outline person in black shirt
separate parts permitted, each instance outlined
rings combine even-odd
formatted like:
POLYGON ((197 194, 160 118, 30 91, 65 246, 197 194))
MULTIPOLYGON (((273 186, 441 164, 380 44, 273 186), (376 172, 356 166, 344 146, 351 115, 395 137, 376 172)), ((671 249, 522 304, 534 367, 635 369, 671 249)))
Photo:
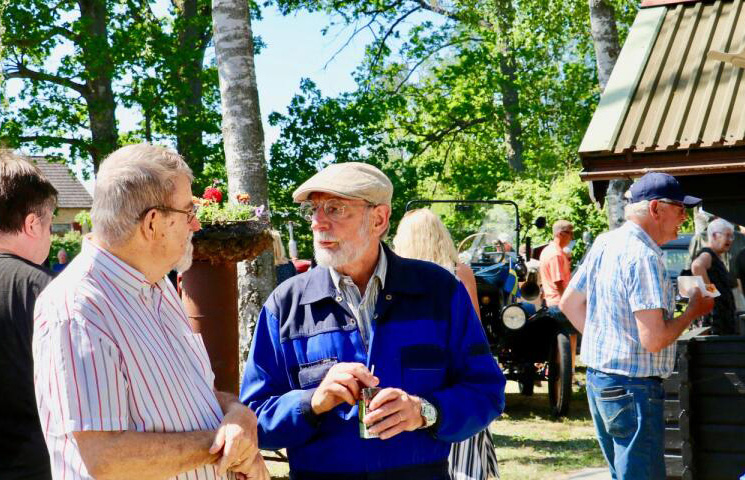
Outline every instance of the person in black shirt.
POLYGON ((703 277, 705 283, 714 285, 720 293, 719 297, 715 298, 715 304, 712 313, 703 319, 702 326, 711 326, 711 333, 717 335, 729 335, 736 334, 736 308, 732 290, 737 285, 734 278, 730 273, 721 258, 724 253, 730 250, 734 237, 734 226, 725 220, 720 218, 709 223, 707 234, 708 238, 708 246, 700 250, 697 256, 691 264, 692 273, 703 277))
POLYGON ((33 164, 6 151, 0 150, 0 433, 0 478, 4 480, 27 479, 51 479, 49 455, 43 437, 34 394, 32 344, 34 302, 39 294, 53 278, 53 274, 39 265, 47 258, 50 246, 52 218, 57 199, 57 191, 33 164))

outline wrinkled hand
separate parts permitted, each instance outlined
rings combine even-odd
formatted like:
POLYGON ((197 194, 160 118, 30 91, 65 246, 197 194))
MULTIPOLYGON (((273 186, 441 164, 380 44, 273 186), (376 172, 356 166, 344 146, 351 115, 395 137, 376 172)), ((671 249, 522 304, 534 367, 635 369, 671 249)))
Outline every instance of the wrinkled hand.
POLYGON ((271 477, 265 464, 260 452, 254 457, 245 459, 242 463, 230 468, 230 470, 234 472, 237 480, 270 480, 271 477))
POLYGON ((699 288, 693 288, 689 293, 689 302, 686 311, 690 313, 693 317, 697 317, 708 314, 714 308, 714 298, 710 297, 704 297, 699 288))
POLYGON ((360 394, 360 388, 377 386, 380 380, 371 374, 365 365, 358 363, 338 363, 331 367, 311 398, 311 408, 316 415, 329 411, 338 405, 345 402, 354 406, 360 394))
POLYGON ((412 431, 424 426, 424 419, 421 414, 421 401, 418 397, 408 394, 399 388, 385 388, 378 393, 369 404, 369 411, 365 414, 364 423, 368 425, 375 425, 367 429, 374 434, 378 434, 380 439, 385 440, 405 431, 412 431))
POLYGON ((253 411, 239 403, 232 403, 217 430, 213 444, 210 448, 209 452, 214 455, 222 450, 222 455, 217 464, 219 475, 224 475, 228 470, 237 465, 241 465, 248 459, 254 459, 258 453, 257 426, 257 419, 253 411))

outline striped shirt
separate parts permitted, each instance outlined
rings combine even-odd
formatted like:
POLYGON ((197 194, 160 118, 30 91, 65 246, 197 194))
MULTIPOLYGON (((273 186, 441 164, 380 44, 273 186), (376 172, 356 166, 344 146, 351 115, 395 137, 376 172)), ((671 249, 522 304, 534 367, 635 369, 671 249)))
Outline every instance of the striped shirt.
POLYGON ((334 269, 329 269, 331 277, 337 291, 337 295, 343 298, 353 315, 356 321, 365 346, 369 348, 369 341, 372 328, 372 321, 379 292, 384 287, 387 270, 387 259, 383 248, 379 247, 378 263, 367 285, 363 296, 351 277, 343 275, 334 269))
MULTIPOLYGON (((214 377, 201 336, 192 332, 182 305, 172 285, 165 278, 151 285, 142 274, 103 249, 85 239, 81 253, 45 290, 36 303, 33 345, 35 389, 39 413, 55 479, 90 479, 73 435, 74 431, 99 431, 180 432, 217 429, 222 419, 222 412, 213 390, 214 377)), ((195 470, 177 475, 179 479, 202 480, 219 478, 213 465, 205 465, 195 470)))
POLYGON ((568 286, 585 294, 587 298, 587 313, 583 335, 581 359, 587 366, 603 372, 636 377, 658 376, 667 377, 672 372, 675 356, 675 343, 656 353, 651 353, 642 346, 634 313, 641 310, 663 309, 666 318, 672 318, 675 299, 671 282, 664 267, 661 250, 643 229, 628 220, 622 227, 599 236, 568 286))

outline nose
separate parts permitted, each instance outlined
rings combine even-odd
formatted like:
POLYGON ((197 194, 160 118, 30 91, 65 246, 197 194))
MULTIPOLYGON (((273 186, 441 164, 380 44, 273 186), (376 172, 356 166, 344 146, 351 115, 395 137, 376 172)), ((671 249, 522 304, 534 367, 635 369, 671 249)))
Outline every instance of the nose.
POLYGON ((195 217, 189 225, 191 231, 194 232, 201 230, 201 224, 198 219, 195 217))
POLYGON ((323 208, 317 208, 314 213, 311 219, 311 230, 328 230, 330 226, 330 221, 326 215, 323 208))

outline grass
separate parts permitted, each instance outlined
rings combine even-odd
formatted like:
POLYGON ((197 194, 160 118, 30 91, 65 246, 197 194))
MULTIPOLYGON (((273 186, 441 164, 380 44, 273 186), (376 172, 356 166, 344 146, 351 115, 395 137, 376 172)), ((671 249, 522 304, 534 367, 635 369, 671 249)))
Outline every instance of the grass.
MULTIPOLYGON (((506 397, 506 412, 489 427, 496 446, 502 480, 556 479, 581 469, 605 466, 605 462, 596 440, 585 393, 575 387, 569 415, 561 419, 553 418, 550 411, 546 383, 536 388, 533 396, 526 397, 519 394, 516 382, 508 382, 506 397)), ((578 369, 578 378, 584 382, 583 369, 578 369)))
MULTIPOLYGON (((506 392, 506 412, 489 426, 496 446, 502 480, 532 480, 559 479, 572 472, 588 468, 606 466, 594 434, 594 430, 584 391, 580 391, 575 387, 569 415, 561 419, 554 419, 550 412, 546 382, 535 388, 534 396, 526 397, 519 394, 516 382, 508 382, 506 392)), ((289 480, 287 463, 270 461, 266 463, 274 480, 289 480)), ((578 368, 578 378, 584 382, 584 369, 578 368)))

